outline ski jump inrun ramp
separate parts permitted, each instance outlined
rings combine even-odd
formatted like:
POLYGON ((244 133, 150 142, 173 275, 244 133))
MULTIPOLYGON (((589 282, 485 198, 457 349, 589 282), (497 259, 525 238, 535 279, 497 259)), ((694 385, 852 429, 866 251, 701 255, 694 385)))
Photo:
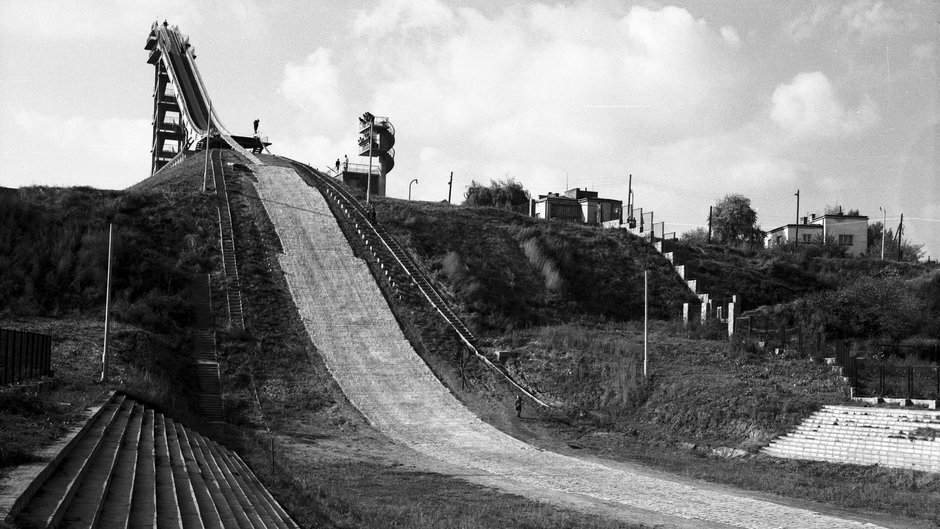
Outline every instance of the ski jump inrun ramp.
POLYGON ((289 168, 260 165, 255 166, 257 191, 282 243, 283 253, 278 259, 308 334, 346 396, 376 428, 396 442, 409 447, 421 455, 485 476, 477 481, 540 500, 642 523, 674 527, 827 528, 876 527, 870 523, 835 517, 759 499, 718 486, 702 485, 614 462, 583 459, 545 451, 500 432, 466 409, 439 381, 407 341, 365 263, 354 255, 322 195, 289 168))

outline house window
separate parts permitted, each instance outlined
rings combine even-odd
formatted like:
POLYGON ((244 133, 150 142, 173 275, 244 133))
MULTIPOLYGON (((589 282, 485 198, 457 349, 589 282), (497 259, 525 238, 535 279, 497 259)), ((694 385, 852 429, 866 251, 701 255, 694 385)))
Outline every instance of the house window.
POLYGON ((782 236, 777 236, 776 239, 776 244, 778 245, 782 244, 782 236))
POLYGON ((812 241, 812 234, 803 234, 802 237, 802 242, 807 243, 811 243, 812 241))
POLYGON ((840 246, 853 246, 853 235, 840 234, 838 242, 840 246))

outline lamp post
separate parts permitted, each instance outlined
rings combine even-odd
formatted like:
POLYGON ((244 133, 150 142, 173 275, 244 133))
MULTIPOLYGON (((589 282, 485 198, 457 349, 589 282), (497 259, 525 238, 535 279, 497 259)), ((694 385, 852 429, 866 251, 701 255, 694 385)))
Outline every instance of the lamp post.
POLYGON ((408 201, 412 200, 411 199, 411 188, 412 184, 414 184, 418 182, 418 179, 412 179, 410 183, 409 182, 408 195, 408 201))
POLYGON ((881 249, 881 259, 884 260, 885 239, 886 235, 886 209, 879 205, 879 210, 883 211, 883 217, 881 249))

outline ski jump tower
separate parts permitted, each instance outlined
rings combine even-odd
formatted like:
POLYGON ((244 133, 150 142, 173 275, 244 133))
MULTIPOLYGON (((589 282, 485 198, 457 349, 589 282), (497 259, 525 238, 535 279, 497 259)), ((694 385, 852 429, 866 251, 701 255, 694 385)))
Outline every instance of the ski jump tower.
POLYGON ((199 139, 207 137, 211 133, 245 156, 253 163, 257 163, 257 158, 247 152, 242 143, 254 148, 260 140, 256 138, 232 137, 219 121, 195 63, 195 54, 187 36, 181 34, 177 26, 154 22, 144 48, 149 52, 148 63, 155 66, 154 84, 152 161, 151 174, 155 173, 199 139))
POLYGON ((387 117, 377 117, 366 111, 359 119, 359 143, 360 151, 359 156, 370 157, 367 184, 367 202, 370 195, 386 196, 386 175, 394 168, 394 159, 395 129, 387 117), (371 165, 373 157, 378 157, 379 175, 373 174, 371 165))

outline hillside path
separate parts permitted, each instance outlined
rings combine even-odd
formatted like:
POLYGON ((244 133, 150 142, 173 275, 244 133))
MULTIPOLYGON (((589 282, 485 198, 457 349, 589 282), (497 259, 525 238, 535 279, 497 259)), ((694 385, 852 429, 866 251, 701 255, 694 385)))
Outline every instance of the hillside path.
POLYGON ((281 241, 284 253, 279 256, 290 290, 309 335, 346 396, 379 432, 425 456, 445 462, 448 467, 466 469, 462 476, 534 498, 592 512, 619 513, 618 517, 648 524, 675 527, 817 528, 822 529, 878 527, 868 522, 846 519, 755 498, 723 487, 699 484, 622 464, 553 453, 522 442, 485 423, 461 404, 439 381, 407 341, 364 262, 355 257, 320 192, 306 185, 291 168, 255 165, 258 193, 281 241))

